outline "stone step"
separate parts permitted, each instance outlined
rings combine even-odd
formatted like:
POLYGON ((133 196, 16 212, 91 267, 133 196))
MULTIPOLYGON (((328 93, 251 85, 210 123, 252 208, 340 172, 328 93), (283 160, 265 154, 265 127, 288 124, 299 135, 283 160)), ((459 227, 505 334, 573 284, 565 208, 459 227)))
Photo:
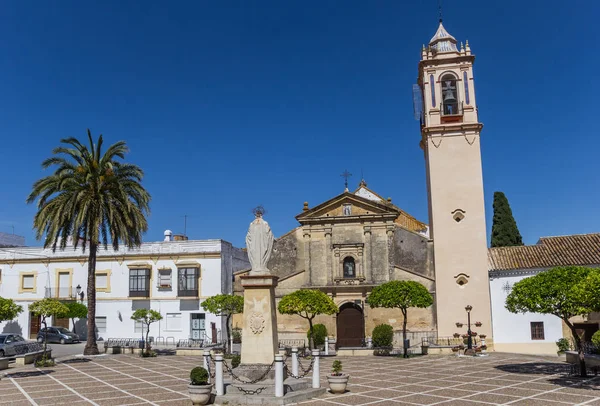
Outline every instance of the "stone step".
POLYGON ((317 389, 309 388, 296 391, 291 391, 287 393, 282 397, 277 398, 272 394, 264 394, 264 393, 253 395, 229 394, 221 396, 216 396, 214 402, 215 405, 229 405, 233 406, 238 405, 283 405, 301 402, 302 401, 312 399, 326 393, 326 388, 322 387, 317 389))

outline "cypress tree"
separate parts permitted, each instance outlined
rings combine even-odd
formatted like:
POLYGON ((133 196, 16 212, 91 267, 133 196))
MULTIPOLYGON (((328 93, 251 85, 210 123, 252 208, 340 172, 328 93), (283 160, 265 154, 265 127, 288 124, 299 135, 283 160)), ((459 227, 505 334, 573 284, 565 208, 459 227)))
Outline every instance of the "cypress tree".
POLYGON ((491 240, 491 247, 516 246, 524 245, 519 231, 507 198, 506 197, 503 192, 494 192, 493 211, 493 220, 491 240))

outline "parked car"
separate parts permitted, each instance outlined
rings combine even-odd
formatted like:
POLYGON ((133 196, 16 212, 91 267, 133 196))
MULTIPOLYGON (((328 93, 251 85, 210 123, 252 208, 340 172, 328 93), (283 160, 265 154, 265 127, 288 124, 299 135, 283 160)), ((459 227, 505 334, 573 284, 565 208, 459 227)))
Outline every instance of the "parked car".
POLYGON ((8 356, 16 355, 15 347, 20 344, 24 344, 26 341, 24 338, 17 334, 0 334, 0 358, 8 356))
MULTIPOLYGON (((80 342, 79 335, 75 334, 67 329, 62 327, 47 327, 47 342, 53 342, 63 344, 80 342)), ((37 339, 38 342, 44 342, 46 328, 43 328, 38 332, 37 339)))

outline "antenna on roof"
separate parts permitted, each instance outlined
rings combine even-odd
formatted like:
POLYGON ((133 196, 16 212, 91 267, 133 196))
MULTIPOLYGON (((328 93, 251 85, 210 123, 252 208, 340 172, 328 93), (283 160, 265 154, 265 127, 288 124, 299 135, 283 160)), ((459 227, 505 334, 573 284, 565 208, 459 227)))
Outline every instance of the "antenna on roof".
POLYGON ((187 218, 189 217, 191 217, 186 214, 184 216, 183 214, 184 220, 184 231, 183 235, 186 236, 187 236, 187 218))
POLYGON ((441 24, 443 19, 442 16, 442 0, 438 0, 438 5, 439 17, 439 21, 441 24))

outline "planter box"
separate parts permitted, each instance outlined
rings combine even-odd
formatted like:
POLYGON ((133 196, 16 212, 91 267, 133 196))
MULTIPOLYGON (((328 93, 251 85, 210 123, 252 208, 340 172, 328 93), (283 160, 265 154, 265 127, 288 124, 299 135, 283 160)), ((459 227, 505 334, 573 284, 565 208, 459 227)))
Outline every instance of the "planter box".
POLYGON ((9 368, 9 359, 7 358, 0 358, 0 370, 7 369, 9 368))
MULTIPOLYGON (((37 351, 39 352, 35 352, 21 355, 17 356, 15 361, 17 365, 25 365, 34 363, 37 358, 42 356, 43 355, 43 351, 37 351)), ((52 358, 52 350, 48 350, 46 352, 48 360, 52 358)))

